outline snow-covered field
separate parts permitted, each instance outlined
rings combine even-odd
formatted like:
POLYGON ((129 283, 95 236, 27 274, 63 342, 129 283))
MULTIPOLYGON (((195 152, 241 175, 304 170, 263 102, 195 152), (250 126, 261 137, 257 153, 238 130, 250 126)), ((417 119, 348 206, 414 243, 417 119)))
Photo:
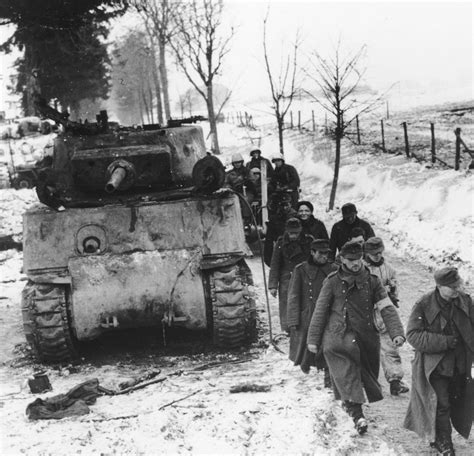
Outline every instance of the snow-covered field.
MULTIPOLYGON (((21 253, 11 250, 0 253, 0 380, 1 454, 53 455, 80 454, 290 454, 345 455, 374 454, 383 455, 428 454, 428 444, 401 427, 408 397, 390 397, 385 379, 380 379, 387 398, 366 408, 370 431, 363 438, 357 435, 350 420, 324 387, 322 374, 305 375, 287 360, 287 356, 268 345, 268 327, 260 259, 248 260, 256 281, 254 290, 262 326, 261 340, 249 349, 226 354, 195 348, 184 354, 171 353, 155 340, 150 345, 113 347, 101 342, 89 349, 89 356, 80 365, 47 368, 54 391, 40 397, 62 393, 89 378, 98 378, 102 386, 116 388, 119 383, 153 369, 160 369, 165 381, 123 396, 100 397, 88 415, 55 421, 29 422, 25 415, 26 406, 35 399, 24 382, 37 366, 27 352, 21 326, 20 293, 26 279, 21 273, 21 253), (249 381, 269 387, 269 392, 230 394, 230 387, 249 381)), ((400 156, 375 154, 345 143, 335 211, 326 212, 332 175, 332 145, 324 138, 289 131, 286 136, 286 157, 300 172, 302 179, 302 197, 314 202, 316 215, 330 228, 340 217, 339 207, 350 200, 358 206, 360 216, 370 221, 387 244, 387 255, 399 273, 402 321, 406 320, 415 301, 433 286, 432 268, 447 264, 458 265, 472 293, 473 245, 473 178, 471 174, 431 168, 400 156)), ((225 124, 220 126, 220 140, 223 150, 222 160, 228 164, 231 153, 240 152, 246 157, 252 148, 259 146, 267 157, 278 149, 276 135, 271 128, 253 131, 225 124)), ((0 234, 12 234, 21 240, 21 213, 36 200, 34 191, 2 189, 0 193, 0 234)), ((454 440, 458 455, 472 455, 473 436, 466 442, 457 435, 454 440)), ((404 345, 402 354, 406 383, 410 382, 411 347, 404 345)), ((273 328, 277 327, 277 301, 271 298, 273 328)), ((277 343, 285 353, 288 349, 288 341, 284 338, 277 343)))

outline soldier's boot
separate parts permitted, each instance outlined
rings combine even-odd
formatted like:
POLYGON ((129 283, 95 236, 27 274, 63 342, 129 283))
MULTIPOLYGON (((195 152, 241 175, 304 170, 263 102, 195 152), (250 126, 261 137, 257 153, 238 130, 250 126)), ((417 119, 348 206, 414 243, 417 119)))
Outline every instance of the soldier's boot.
POLYGON ((390 394, 396 396, 400 394, 405 393, 409 391, 409 389, 401 380, 397 379, 395 380, 390 381, 390 394))
POLYGON ((436 436, 435 442, 431 442, 430 445, 433 448, 435 448, 439 455, 448 456, 455 456, 455 453, 452 441, 450 436, 446 436, 442 435, 443 436, 436 436))
POLYGON ((356 429, 359 435, 365 434, 368 429, 368 425, 367 421, 364 416, 362 409, 362 404, 349 401, 344 401, 343 406, 345 410, 353 420, 356 429))
POLYGON ((330 389, 332 388, 331 380, 329 371, 328 367, 325 367, 324 370, 324 387, 330 389))

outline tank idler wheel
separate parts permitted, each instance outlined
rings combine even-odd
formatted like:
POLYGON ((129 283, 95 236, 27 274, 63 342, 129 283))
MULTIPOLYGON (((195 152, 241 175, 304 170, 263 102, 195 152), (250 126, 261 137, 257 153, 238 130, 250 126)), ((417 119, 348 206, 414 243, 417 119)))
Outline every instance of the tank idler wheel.
POLYGON ((224 348, 237 348, 256 340, 256 316, 255 301, 251 296, 247 285, 252 285, 251 273, 244 261, 234 265, 220 268, 212 271, 210 278, 210 292, 212 307, 212 328, 214 345, 224 348))
POLYGON ((68 289, 67 285, 47 284, 39 284, 29 281, 22 292, 22 313, 25 337, 28 343, 41 361, 49 363, 57 363, 71 360, 77 358, 77 341, 72 333, 67 303, 68 297, 68 289))

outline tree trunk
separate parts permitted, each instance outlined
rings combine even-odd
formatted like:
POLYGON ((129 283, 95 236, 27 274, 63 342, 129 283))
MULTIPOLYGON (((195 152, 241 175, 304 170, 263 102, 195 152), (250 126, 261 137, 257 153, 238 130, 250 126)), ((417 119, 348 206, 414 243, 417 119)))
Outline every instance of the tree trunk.
POLYGON ((147 85, 150 107, 151 123, 154 124, 154 118, 153 101, 153 93, 152 89, 151 84, 148 83, 147 85))
POLYGON ((163 38, 159 38, 159 69, 161 80, 164 108, 165 116, 166 120, 171 119, 169 96, 168 81, 166 64, 165 41, 163 38))
POLYGON ((329 206, 329 210, 333 210, 335 202, 338 181, 340 162, 341 142, 341 138, 338 133, 336 136, 336 152, 334 168, 334 172, 332 186, 330 195, 329 206))
POLYGON ((146 94, 144 88, 142 87, 140 91, 142 100, 148 123, 152 123, 150 121, 150 116, 148 104, 146 97, 146 94))
POLYGON ((80 113, 80 106, 78 102, 74 101, 72 101, 69 106, 69 111, 71 115, 69 120, 78 121, 83 119, 79 119, 80 113))
POLYGON ((218 141, 216 120, 215 116, 213 100, 213 87, 211 82, 207 87, 207 97, 206 101, 208 113, 209 122, 210 126, 210 132, 212 136, 212 152, 217 155, 220 154, 219 145, 218 141))
POLYGON ((163 119, 163 107, 161 98, 162 94, 162 90, 158 73, 156 58, 155 52, 152 52, 152 70, 155 89, 155 94, 157 102, 157 111, 158 123, 162 125, 164 124, 163 119))
MULTIPOLYGON (((338 109, 338 112, 336 118, 335 143, 336 141, 336 153, 334 167, 334 172, 332 186, 330 195, 329 206, 329 210, 333 210, 335 202, 338 180, 340 163, 341 145, 341 140, 344 134, 343 127, 343 113, 338 109)), ((338 102, 338 106, 339 108, 339 100, 338 102)))
POLYGON ((279 148, 280 153, 284 156, 284 149, 283 136, 284 122, 284 118, 278 113, 276 113, 278 130, 279 148))
POLYGON ((34 104, 34 93, 40 95, 40 88, 35 76, 36 62, 34 55, 34 51, 31 47, 31 44, 25 44, 25 68, 24 68, 26 80, 26 86, 24 94, 24 105, 23 105, 25 116, 31 116, 36 115, 36 108, 34 104))
POLYGON ((142 102, 140 94, 140 90, 139 89, 137 96, 139 108, 139 115, 142 126, 144 123, 143 113, 143 109, 142 102))

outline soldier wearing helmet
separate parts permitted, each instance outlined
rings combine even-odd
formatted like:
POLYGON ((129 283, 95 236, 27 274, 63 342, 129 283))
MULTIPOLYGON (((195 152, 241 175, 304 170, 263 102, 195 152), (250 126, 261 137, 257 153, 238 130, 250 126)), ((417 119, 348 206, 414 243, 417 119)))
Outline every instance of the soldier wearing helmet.
POLYGON ((270 162, 267 158, 262 157, 260 149, 255 149, 250 152, 251 159, 246 165, 247 169, 252 170, 250 169, 257 168, 262 169, 262 166, 266 166, 266 170, 267 180, 269 181, 272 176, 274 171, 272 166, 270 162))
MULTIPOLYGON (((224 186, 233 190, 244 196, 250 205, 253 202, 256 196, 256 191, 255 186, 251 178, 249 170, 244 165, 244 159, 240 153, 233 154, 231 159, 232 165, 232 169, 226 172, 226 174, 224 186)), ((244 224, 246 225, 251 222, 251 213, 246 205, 241 205, 242 209, 242 215, 244 220, 244 224)))
POLYGON ((291 196, 292 207, 295 208, 299 198, 299 194, 300 179, 297 171, 293 166, 285 163, 285 160, 282 154, 278 153, 273 156, 271 161, 275 166, 272 178, 270 179, 269 186, 269 193, 286 192, 290 194, 291 196))
POLYGON ((246 193, 243 187, 248 187, 249 183, 253 189, 253 185, 250 178, 250 174, 248 169, 244 165, 244 159, 240 153, 236 153, 232 155, 231 161, 232 165, 232 169, 226 173, 225 184, 226 187, 231 188, 235 191, 242 194, 246 193))

